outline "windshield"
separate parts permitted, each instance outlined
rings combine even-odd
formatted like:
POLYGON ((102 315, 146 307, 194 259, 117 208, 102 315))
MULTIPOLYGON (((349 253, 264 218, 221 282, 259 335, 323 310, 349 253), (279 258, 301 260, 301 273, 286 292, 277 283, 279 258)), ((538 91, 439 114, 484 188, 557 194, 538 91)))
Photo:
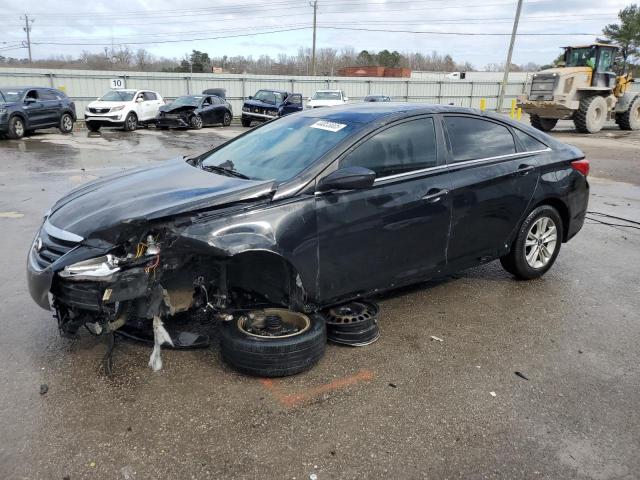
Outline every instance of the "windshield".
POLYGON ((319 118, 296 115, 290 115, 268 123, 221 147, 202 160, 201 165, 205 167, 219 166, 230 167, 253 180, 269 180, 284 181, 293 177, 318 160, 334 146, 360 128, 363 124, 355 123, 346 124, 323 120, 319 118))
POLYGON ((257 100, 267 103, 273 103, 271 104, 282 103, 284 100, 284 94, 280 92, 276 92, 264 90, 259 90, 252 99, 257 100))
POLYGON ((203 97, 201 96, 184 96, 176 99, 172 104, 172 105, 179 106, 183 105, 188 106, 198 106, 203 97))
POLYGON ((136 93, 135 91, 125 91, 113 90, 108 92, 99 99, 102 101, 131 101, 136 93))
POLYGON ((589 47, 583 48, 572 48, 569 50, 569 54, 566 59, 566 67, 576 67, 587 66, 593 68, 595 67, 596 49, 589 47))
POLYGON ((341 96, 340 92, 339 92, 338 92, 316 91, 312 97, 312 100, 341 100, 341 96))
POLYGON ((5 102, 11 102, 20 101, 25 90, 11 89, 0 89, 0 94, 5 102))

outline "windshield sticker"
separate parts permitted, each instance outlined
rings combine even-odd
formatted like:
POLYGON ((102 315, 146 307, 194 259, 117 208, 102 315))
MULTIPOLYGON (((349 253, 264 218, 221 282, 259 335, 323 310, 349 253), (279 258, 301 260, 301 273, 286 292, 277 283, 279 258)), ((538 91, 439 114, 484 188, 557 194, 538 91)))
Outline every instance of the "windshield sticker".
POLYGON ((309 126, 310 128, 314 128, 333 132, 337 132, 346 127, 348 125, 339 123, 321 120, 309 126))

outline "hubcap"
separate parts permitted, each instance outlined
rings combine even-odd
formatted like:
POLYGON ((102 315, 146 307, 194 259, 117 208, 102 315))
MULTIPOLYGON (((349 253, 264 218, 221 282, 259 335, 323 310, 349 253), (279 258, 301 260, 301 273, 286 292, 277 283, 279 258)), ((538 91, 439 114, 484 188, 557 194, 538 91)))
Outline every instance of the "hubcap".
POLYGON ((24 133, 24 126, 22 122, 23 121, 17 120, 15 123, 15 132, 17 136, 22 136, 24 133))
POLYGON ((551 259, 556 249, 557 243, 557 228, 555 223, 550 217, 541 217, 530 228, 525 241, 525 252, 526 260, 529 266, 535 269, 539 269, 545 267, 551 259))
POLYGON ((69 116, 65 116, 63 120, 63 125, 66 131, 67 130, 71 130, 72 126, 72 122, 70 117, 69 116))

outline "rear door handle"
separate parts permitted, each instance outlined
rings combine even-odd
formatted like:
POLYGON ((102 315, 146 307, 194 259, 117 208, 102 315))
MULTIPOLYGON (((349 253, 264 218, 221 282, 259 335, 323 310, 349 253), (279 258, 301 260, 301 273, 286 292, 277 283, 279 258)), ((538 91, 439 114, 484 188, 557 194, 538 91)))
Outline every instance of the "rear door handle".
POLYGON ((523 164, 518 167, 518 169, 515 173, 518 175, 523 176, 528 174, 534 170, 536 166, 531 165, 523 164))
POLYGON ((421 199, 429 203, 436 203, 440 201, 442 197, 448 194, 450 192, 446 189, 431 188, 421 199))

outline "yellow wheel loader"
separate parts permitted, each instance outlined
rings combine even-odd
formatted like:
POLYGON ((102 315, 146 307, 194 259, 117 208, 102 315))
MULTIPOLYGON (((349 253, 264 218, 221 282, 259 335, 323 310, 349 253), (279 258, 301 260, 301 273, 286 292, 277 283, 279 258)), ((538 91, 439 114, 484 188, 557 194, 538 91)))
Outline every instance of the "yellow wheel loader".
POLYGON ((630 91, 629 86, 633 80, 630 74, 617 75, 612 70, 617 47, 613 45, 597 43, 593 45, 565 47, 564 65, 540 71, 533 75, 529 94, 519 98, 519 106, 529 114, 532 126, 544 131, 552 130, 559 119, 572 119, 578 131, 584 133, 596 133, 602 129, 607 119, 613 119, 622 130, 640 130, 640 92, 630 91))

